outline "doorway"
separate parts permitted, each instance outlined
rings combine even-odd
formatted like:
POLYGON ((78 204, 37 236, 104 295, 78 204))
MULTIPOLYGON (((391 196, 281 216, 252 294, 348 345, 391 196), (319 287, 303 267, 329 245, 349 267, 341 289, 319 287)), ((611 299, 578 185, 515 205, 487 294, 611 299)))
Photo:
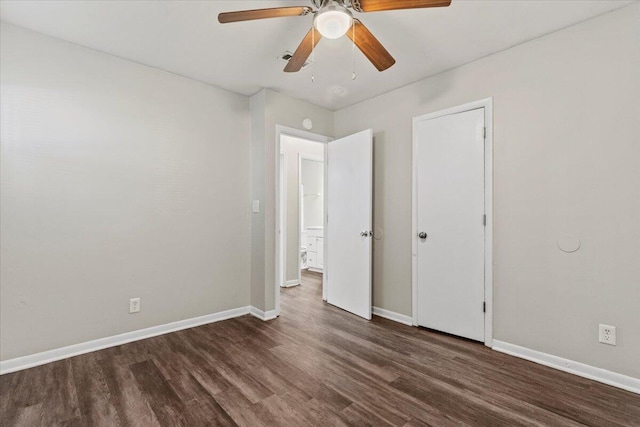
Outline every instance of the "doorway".
POLYGON ((277 184, 276 241, 276 280, 275 293, 276 309, 279 314, 281 293, 296 292, 295 288, 306 282, 308 286, 320 287, 320 295, 324 287, 323 264, 324 251, 320 247, 320 260, 318 260, 318 243, 323 244, 325 208, 324 198, 325 192, 325 172, 324 161, 327 143, 331 138, 308 132, 282 126, 276 126, 276 135, 279 171, 277 184))
POLYGON ((303 278, 302 272, 313 272, 321 276, 323 272, 324 240, 324 154, 325 148, 322 142, 284 134, 280 139, 281 171, 281 238, 283 250, 281 259, 282 279, 279 284, 283 288, 301 285, 303 278))
MULTIPOLYGON (((280 302, 281 292, 296 291, 301 283, 304 287, 305 276, 321 274, 322 298, 330 304, 367 319, 371 319, 371 258, 373 241, 372 222, 372 160, 373 134, 370 129, 335 140, 310 133, 276 125, 276 176, 287 181, 286 186, 280 181, 276 182, 276 228, 275 297, 276 315, 280 315, 280 302), (287 149, 287 144, 293 140, 323 148, 322 152, 308 153, 287 149), (284 163, 288 164, 286 172, 280 172, 284 163), (294 158, 298 158, 297 169, 293 168, 294 158), (288 201, 284 208, 284 192, 288 201), (292 176, 298 176, 297 182, 291 180, 292 176), (324 174, 319 177, 319 169, 324 174), (321 209, 322 217, 317 217, 321 209), (295 226, 286 226, 288 222, 295 226)), ((318 283, 319 276, 311 277, 318 283)))
POLYGON ((414 118, 413 241, 413 324, 482 342, 491 346, 492 336, 492 132, 491 126, 492 105, 491 98, 446 110, 414 118))
POLYGON ((299 170, 299 193, 298 226, 300 255, 298 259, 298 270, 300 274, 305 271, 322 275, 324 264, 324 202, 325 198, 324 185, 324 156, 312 155, 300 152, 298 156, 299 170))

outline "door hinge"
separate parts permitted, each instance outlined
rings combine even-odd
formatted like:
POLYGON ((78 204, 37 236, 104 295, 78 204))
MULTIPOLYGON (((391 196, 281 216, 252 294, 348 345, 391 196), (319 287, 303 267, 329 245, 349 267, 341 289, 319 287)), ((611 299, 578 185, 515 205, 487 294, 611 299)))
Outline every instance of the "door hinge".
POLYGON ((483 138, 486 139, 487 129, 485 126, 483 129, 483 138))
POLYGON ((483 313, 486 313, 486 302, 483 302, 483 313))
POLYGON ((485 213, 483 216, 483 226, 487 227, 486 226, 487 222, 487 217, 485 213))

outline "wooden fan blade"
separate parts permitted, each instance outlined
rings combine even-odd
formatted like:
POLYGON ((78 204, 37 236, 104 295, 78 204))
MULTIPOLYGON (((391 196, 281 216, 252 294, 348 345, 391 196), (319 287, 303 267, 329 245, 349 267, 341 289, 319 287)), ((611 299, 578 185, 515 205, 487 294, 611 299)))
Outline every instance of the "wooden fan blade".
POLYGON ((373 35, 359 20, 355 19, 353 21, 353 27, 348 30, 346 34, 355 44, 360 50, 379 71, 383 71, 395 64, 395 60, 379 41, 373 35))
POLYGON ((301 6, 299 7, 288 7, 238 11, 221 13, 217 16, 220 23, 226 23, 244 21, 271 18, 295 16, 303 16, 312 12, 312 8, 301 6))
POLYGON ((319 31, 312 27, 306 35, 287 64, 284 69, 285 72, 296 72, 300 70, 311 53, 322 37, 319 31))
POLYGON ((353 9, 359 12, 368 12, 403 9, 423 8, 436 7, 446 7, 450 5, 451 0, 352 0, 353 9))

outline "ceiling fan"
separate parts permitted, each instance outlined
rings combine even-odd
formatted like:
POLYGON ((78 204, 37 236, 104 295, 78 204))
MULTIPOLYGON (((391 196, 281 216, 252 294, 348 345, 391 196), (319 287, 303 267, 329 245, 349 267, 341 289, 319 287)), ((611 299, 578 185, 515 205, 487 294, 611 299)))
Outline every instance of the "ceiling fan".
POLYGON ((286 7, 227 12, 218 14, 219 23, 227 23, 270 18, 313 15, 313 25, 296 50, 284 69, 285 72, 296 72, 300 70, 319 41, 323 37, 334 39, 341 37, 346 34, 359 49, 379 71, 384 71, 394 64, 395 60, 359 19, 353 17, 350 9, 359 12, 370 12, 392 10, 437 7, 445 7, 450 5, 451 0, 311 0, 312 5, 319 10, 306 6, 286 7))

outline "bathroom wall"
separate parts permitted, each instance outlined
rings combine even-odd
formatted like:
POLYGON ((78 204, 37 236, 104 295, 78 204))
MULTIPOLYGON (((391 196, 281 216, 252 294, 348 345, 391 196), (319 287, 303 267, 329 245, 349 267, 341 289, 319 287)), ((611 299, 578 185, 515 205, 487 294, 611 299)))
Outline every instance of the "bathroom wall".
POLYGON ((323 226, 324 200, 324 162, 307 159, 302 159, 301 164, 301 183, 303 186, 303 202, 302 229, 313 227, 323 226))

